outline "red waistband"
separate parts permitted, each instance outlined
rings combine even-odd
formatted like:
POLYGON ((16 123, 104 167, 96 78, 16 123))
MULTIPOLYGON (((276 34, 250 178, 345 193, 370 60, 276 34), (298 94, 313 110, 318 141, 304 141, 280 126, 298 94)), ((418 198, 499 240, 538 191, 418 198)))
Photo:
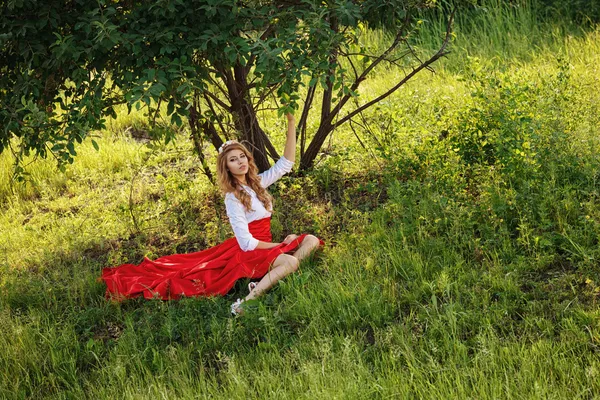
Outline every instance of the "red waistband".
POLYGON ((261 241, 272 242, 272 236, 270 226, 271 217, 268 217, 257 220, 253 221, 248 224, 249 231, 254 238, 261 241))

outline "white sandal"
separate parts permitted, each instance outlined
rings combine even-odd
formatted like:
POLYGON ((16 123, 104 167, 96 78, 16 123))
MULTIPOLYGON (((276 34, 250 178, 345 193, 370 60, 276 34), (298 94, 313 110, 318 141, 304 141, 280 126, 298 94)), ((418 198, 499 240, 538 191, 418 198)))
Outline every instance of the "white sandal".
POLYGON ((248 288, 249 292, 251 292, 258 286, 258 282, 251 282, 248 284, 248 288))
POLYGON ((243 310, 241 306, 244 301, 245 300, 241 299, 238 298, 235 302, 231 304, 230 309, 231 313, 235 316, 241 315, 243 312, 243 310))

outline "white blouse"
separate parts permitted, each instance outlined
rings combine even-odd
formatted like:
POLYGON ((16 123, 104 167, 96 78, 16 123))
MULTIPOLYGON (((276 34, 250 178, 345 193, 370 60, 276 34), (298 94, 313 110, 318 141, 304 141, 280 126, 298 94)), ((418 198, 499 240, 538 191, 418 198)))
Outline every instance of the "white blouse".
MULTIPOLYGON (((253 211, 249 212, 235 196, 232 192, 226 193, 225 198, 226 211, 228 216, 235 236, 242 251, 250 251, 255 249, 260 242, 252 236, 248 228, 248 224, 253 221, 271 216, 271 214, 263 205, 258 198, 255 192, 248 186, 243 185, 242 188, 251 196, 251 207, 253 211)), ((292 170, 294 162, 288 160, 282 156, 270 169, 259 174, 261 186, 266 188, 278 180, 284 175, 292 170)))

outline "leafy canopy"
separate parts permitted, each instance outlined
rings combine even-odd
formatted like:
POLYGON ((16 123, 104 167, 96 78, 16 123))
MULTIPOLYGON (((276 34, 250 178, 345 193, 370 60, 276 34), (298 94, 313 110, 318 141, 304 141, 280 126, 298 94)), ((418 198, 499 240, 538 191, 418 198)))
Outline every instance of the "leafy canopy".
MULTIPOLYGON (((330 74, 338 67, 331 51, 351 44, 355 37, 352 32, 359 24, 391 28, 400 24, 409 11, 432 6, 436 2, 425 0, 283 0, 279 1, 195 0, 120 1, 100 0, 8 0, 0 6, 0 93, 0 152, 11 148, 18 160, 31 153, 44 157, 53 153, 60 165, 73 162, 76 152, 75 145, 82 142, 90 131, 104 127, 106 118, 115 116, 115 106, 121 104, 145 108, 151 117, 160 103, 165 104, 172 122, 181 125, 188 112, 191 96, 208 90, 211 80, 234 66, 247 66, 251 86, 259 95, 275 87, 283 112, 298 108, 296 91, 306 75, 313 77, 308 84, 325 86, 333 81, 343 82, 340 73, 330 74), (332 20, 343 29, 332 29, 332 20)), ((348 91, 341 82, 335 89, 348 91)))

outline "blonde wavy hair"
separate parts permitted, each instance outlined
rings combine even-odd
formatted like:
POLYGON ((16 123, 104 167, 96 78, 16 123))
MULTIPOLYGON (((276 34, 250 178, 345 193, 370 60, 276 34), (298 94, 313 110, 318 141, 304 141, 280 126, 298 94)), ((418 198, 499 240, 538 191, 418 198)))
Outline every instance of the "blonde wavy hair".
POLYGON ((258 170, 251 152, 242 144, 237 142, 233 142, 222 146, 223 151, 218 154, 217 161, 217 172, 219 187, 223 194, 229 193, 233 193, 236 197, 249 212, 254 211, 251 207, 251 196, 243 189, 240 184, 227 168, 227 154, 233 150, 239 150, 243 151, 247 158, 248 162, 248 170, 246 174, 246 183, 256 194, 259 200, 268 211, 272 212, 272 197, 260 183, 261 179, 258 175, 258 170))

